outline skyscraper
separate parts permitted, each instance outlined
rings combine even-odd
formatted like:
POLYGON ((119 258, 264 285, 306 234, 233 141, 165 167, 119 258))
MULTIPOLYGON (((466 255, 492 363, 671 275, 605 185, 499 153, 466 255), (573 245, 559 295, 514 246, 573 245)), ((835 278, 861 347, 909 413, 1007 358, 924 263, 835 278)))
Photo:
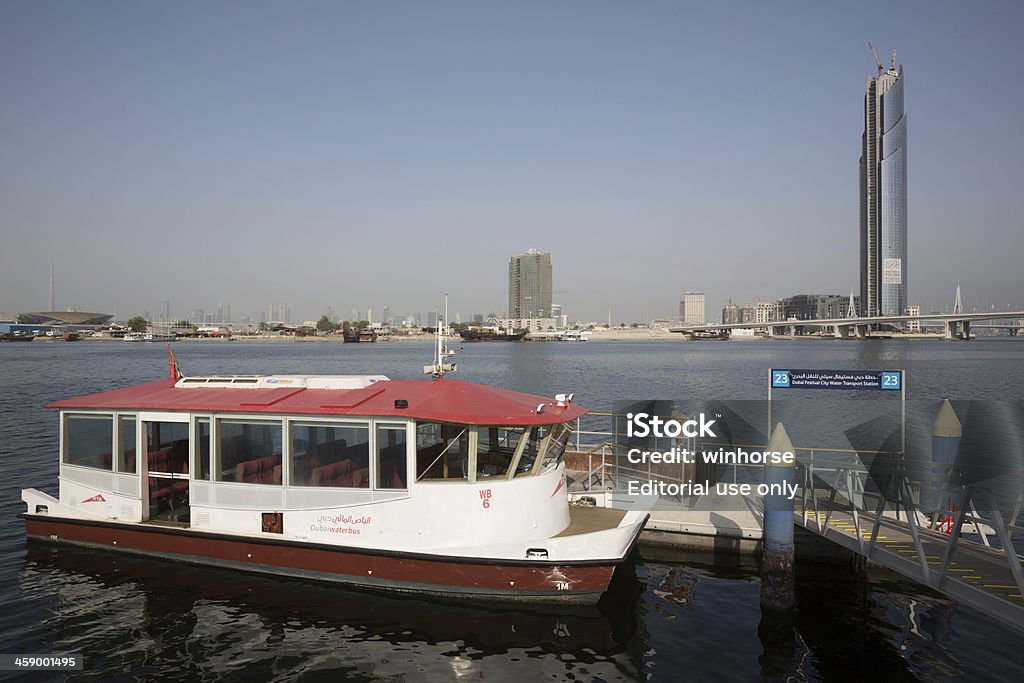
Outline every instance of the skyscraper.
POLYGON ((705 293, 702 291, 685 291, 680 301, 680 322, 685 325, 702 325, 706 323, 705 306, 705 293))
POLYGON ((904 110, 903 66, 896 67, 896 56, 894 51, 888 70, 878 63, 878 73, 868 79, 864 105, 865 124, 860 162, 860 253, 861 315, 904 315, 907 305, 907 181, 906 116, 904 110))
POLYGON ((552 268, 549 253, 541 253, 535 249, 530 249, 525 253, 511 257, 509 268, 509 283, 508 292, 509 298, 508 317, 514 319, 551 318, 552 292, 552 268))

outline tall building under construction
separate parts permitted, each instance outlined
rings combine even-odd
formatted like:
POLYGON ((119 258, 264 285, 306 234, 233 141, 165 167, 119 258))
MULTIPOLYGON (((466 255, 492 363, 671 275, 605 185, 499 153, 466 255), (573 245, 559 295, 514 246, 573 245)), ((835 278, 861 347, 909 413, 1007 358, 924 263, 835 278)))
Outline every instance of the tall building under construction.
POLYGON ((552 267, 549 253, 542 253, 535 249, 530 249, 525 253, 512 256, 509 263, 508 310, 508 317, 513 319, 551 318, 552 300, 552 267))

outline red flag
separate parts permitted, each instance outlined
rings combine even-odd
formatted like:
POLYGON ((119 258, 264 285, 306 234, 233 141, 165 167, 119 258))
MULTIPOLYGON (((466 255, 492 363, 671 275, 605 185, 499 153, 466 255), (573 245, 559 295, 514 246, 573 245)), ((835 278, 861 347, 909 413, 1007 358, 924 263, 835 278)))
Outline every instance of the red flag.
POLYGON ((168 343, 169 367, 169 373, 172 383, 175 383, 184 376, 174 354, 170 343, 168 343))

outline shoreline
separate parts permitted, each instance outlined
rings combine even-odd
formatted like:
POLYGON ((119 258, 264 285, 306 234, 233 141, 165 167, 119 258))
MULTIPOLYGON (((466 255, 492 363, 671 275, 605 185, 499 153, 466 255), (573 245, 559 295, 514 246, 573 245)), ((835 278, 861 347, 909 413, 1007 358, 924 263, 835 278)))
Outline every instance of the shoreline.
MULTIPOLYGON (((831 336, 807 335, 787 335, 740 337, 718 340, 686 339, 681 333, 657 332, 645 328, 638 330, 592 330, 586 343, 617 341, 648 342, 703 343, 728 341, 733 342, 795 341, 805 340, 818 341, 894 341, 931 340, 946 341, 942 333, 895 334, 878 336, 838 338, 831 336)), ((306 337, 259 335, 255 336, 237 336, 229 338, 183 337, 176 339, 174 343, 224 343, 240 341, 245 342, 278 343, 296 342, 301 343, 345 343, 341 336, 310 336, 306 337)), ((362 343, 388 344, 393 342, 404 343, 434 343, 435 337, 428 334, 406 336, 393 336, 388 339, 362 343)), ((84 336, 79 341, 90 342, 124 342, 124 338, 84 336)), ((985 339, 1014 339, 1005 335, 972 336, 970 340, 985 339)), ((529 343, 582 343, 578 342, 558 342, 551 340, 526 340, 529 343)), ((33 342, 61 341, 58 339, 37 339, 33 342)), ((128 342, 133 343, 159 343, 155 342, 128 342)))

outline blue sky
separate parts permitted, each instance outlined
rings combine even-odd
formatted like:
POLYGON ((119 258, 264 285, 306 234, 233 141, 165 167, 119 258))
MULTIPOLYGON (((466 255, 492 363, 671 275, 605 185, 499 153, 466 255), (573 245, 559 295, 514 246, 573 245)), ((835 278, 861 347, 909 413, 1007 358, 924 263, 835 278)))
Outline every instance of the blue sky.
POLYGON ((228 302, 236 319, 285 302, 296 320, 388 305, 394 314, 434 309, 446 290, 459 313, 504 312, 509 256, 532 247, 552 253, 556 296, 571 318, 628 321, 673 314, 683 289, 705 289, 709 308, 805 292, 847 292, 858 287, 858 173, 864 85, 873 68, 868 39, 886 63, 894 46, 905 69, 909 168, 910 301, 930 310, 950 306, 959 279, 967 307, 1024 309, 1024 229, 1020 193, 1024 183, 1024 46, 1020 3, 622 2, 60 2, 0 1, 0 313, 46 308, 50 259, 55 263, 58 305, 130 315, 160 311, 168 298, 175 316, 228 302))

